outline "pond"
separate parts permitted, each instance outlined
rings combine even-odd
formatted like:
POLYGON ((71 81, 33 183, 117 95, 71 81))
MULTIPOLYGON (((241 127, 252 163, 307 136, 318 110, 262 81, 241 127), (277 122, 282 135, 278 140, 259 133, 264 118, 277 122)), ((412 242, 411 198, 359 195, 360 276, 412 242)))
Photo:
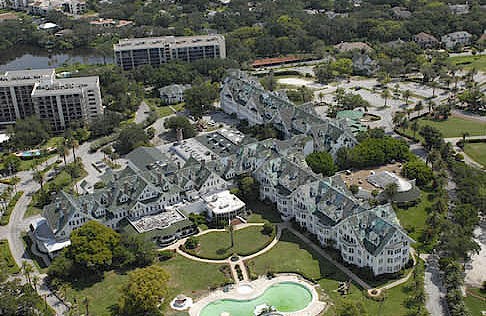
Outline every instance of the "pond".
POLYGON ((94 50, 88 49, 78 49, 74 51, 50 52, 46 49, 35 48, 30 46, 18 46, 14 49, 6 50, 0 54, 0 72, 8 70, 40 69, 61 67, 61 66, 79 63, 84 64, 95 64, 112 63, 114 58, 109 57, 104 60, 102 56, 97 55, 94 50))

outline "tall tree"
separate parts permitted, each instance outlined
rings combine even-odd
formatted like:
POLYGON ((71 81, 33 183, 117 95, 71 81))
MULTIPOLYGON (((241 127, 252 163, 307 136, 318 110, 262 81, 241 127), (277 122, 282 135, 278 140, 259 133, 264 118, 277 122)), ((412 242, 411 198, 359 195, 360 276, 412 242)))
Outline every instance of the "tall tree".
POLYGON ((390 91, 386 88, 381 92, 381 96, 384 100, 384 107, 387 107, 387 103, 388 99, 391 95, 390 91))
POLYGON ((127 285, 123 288, 119 303, 119 314, 128 316, 135 315, 146 315, 155 316, 162 315, 160 307, 163 301, 168 294, 168 287, 167 283, 169 279, 169 274, 161 267, 157 265, 153 265, 146 268, 136 269, 128 274, 129 279, 127 285))

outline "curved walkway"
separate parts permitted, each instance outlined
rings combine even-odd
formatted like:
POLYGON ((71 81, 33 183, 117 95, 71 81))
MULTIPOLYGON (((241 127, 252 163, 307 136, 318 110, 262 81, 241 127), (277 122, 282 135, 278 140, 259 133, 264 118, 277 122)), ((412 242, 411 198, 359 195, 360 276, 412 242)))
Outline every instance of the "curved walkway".
MULTIPOLYGON (((207 259, 192 255, 182 250, 181 247, 184 243, 187 238, 181 239, 177 243, 162 249, 175 249, 177 253, 189 259, 196 261, 207 263, 221 264, 222 263, 237 263, 240 261, 251 259, 264 253, 268 251, 276 245, 279 240, 281 236, 281 230, 277 224, 276 226, 277 232, 275 238, 266 246, 262 249, 255 253, 251 255, 245 256, 240 256, 238 261, 231 261, 231 256, 225 259, 207 259)), ((254 223, 250 224, 241 224, 246 226, 242 227, 239 227, 235 230, 242 229, 252 226, 263 226, 263 223, 254 223)), ((207 230, 200 233, 194 236, 200 236, 210 232, 219 231, 227 231, 224 229, 210 229, 212 230, 207 230)))

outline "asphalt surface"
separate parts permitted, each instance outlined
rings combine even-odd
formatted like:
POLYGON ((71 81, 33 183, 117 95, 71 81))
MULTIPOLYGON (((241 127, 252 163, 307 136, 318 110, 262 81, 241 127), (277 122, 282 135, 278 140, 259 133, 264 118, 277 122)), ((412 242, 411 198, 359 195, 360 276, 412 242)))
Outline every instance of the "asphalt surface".
POLYGON ((427 309, 431 316, 442 316, 446 315, 445 300, 446 292, 444 287, 442 283, 441 272, 438 266, 438 260, 437 256, 433 255, 425 254, 419 255, 426 263, 425 273, 424 278, 424 288, 427 295, 425 305, 427 309))

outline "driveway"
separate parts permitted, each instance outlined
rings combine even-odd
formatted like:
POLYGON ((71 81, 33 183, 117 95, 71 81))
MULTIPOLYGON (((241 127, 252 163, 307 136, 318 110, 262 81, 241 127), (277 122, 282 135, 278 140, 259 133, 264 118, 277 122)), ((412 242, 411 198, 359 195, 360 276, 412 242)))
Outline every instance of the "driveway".
POLYGON ((445 289, 442 283, 441 272, 438 266, 438 257, 434 255, 425 254, 421 254, 420 257, 426 262, 426 266, 424 278, 424 288, 427 296, 425 305, 427 309, 431 316, 444 316, 448 314, 446 314, 445 289))
POLYGON ((135 114, 135 123, 137 123, 138 124, 143 122, 148 116, 150 111, 150 107, 146 103, 145 101, 142 101, 140 105, 135 114))

